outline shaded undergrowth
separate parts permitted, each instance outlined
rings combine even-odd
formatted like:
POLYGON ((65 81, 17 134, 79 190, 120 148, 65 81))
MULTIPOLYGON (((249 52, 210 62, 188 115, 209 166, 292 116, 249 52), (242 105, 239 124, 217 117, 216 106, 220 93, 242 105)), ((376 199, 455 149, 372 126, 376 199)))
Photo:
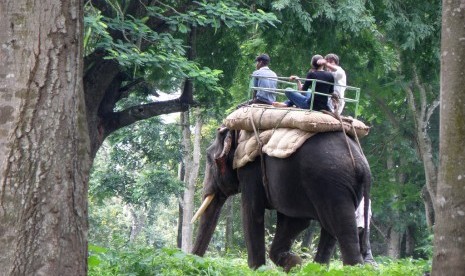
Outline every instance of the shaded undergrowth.
POLYGON ((193 255, 184 253, 177 249, 139 249, 115 251, 95 246, 89 246, 89 275, 94 276, 121 275, 210 275, 300 275, 376 275, 400 275, 404 276, 413 275, 421 275, 430 270, 431 265, 430 261, 407 259, 393 260, 386 258, 376 258, 378 265, 377 269, 369 265, 361 266, 343 266, 340 261, 332 261, 330 267, 310 262, 305 263, 301 266, 295 268, 288 274, 284 273, 282 269, 271 264, 255 270, 249 269, 245 258, 223 257, 209 257, 203 258, 193 255))

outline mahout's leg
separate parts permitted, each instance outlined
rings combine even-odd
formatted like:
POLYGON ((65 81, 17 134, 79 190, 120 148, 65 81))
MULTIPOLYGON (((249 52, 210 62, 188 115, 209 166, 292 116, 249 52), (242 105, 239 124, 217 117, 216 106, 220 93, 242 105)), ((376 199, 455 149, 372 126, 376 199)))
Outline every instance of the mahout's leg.
POLYGON ((322 227, 320 233, 320 238, 317 250, 317 252, 314 259, 315 262, 323 264, 329 264, 331 256, 332 256, 337 240, 327 231, 322 227))
MULTIPOLYGON (((365 252, 362 251, 362 247, 361 242, 360 243, 360 251, 361 249, 363 259, 365 264, 370 264, 376 267, 378 266, 378 265, 374 259, 372 254, 370 241, 369 239, 370 231, 368 230, 366 234, 368 236, 367 239, 367 247, 365 252)), ((360 227, 358 228, 359 236, 359 241, 361 241, 363 238, 364 233, 365 229, 360 227)))
POLYGON ((289 271, 293 267, 301 263, 301 258, 290 251, 292 244, 299 233, 308 227, 309 223, 309 219, 297 218, 289 217, 281 213, 277 212, 277 226, 276 231, 270 250, 270 259, 277 265, 283 267, 285 271, 289 271))
POLYGON ((250 268, 257 268, 265 264, 265 233, 264 226, 265 200, 265 194, 262 183, 259 163, 255 161, 251 164, 247 165, 240 169, 238 174, 241 187, 241 206, 244 235, 248 254, 248 264, 250 268))

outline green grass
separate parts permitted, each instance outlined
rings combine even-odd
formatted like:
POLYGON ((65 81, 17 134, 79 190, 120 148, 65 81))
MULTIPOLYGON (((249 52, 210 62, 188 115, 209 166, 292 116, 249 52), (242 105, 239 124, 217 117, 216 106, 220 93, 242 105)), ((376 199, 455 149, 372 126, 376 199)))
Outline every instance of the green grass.
POLYGON ((225 257, 226 258, 214 257, 203 258, 193 255, 184 253, 176 249, 140 249, 117 251, 110 250, 90 245, 89 250, 89 276, 130 275, 138 276, 153 275, 222 275, 229 275, 233 276, 240 275, 308 275, 364 275, 390 275, 395 276, 422 275, 426 271, 430 271, 431 265, 430 261, 409 259, 393 260, 386 258, 377 258, 378 268, 367 265, 363 266, 343 266, 340 261, 332 261, 330 267, 309 262, 300 267, 296 267, 288 274, 284 273, 282 269, 271 264, 255 270, 250 270, 245 259, 241 258, 225 257))

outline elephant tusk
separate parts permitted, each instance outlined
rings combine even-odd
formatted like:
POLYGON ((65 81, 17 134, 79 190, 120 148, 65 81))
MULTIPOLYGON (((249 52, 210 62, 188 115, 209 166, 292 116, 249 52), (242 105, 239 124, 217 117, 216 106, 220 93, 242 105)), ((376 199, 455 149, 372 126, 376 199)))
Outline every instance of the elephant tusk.
POLYGON ((209 194, 204 200, 198 211, 196 212, 191 221, 191 223, 194 223, 197 219, 197 218, 201 216, 209 205, 213 199, 215 195, 213 194, 209 194))

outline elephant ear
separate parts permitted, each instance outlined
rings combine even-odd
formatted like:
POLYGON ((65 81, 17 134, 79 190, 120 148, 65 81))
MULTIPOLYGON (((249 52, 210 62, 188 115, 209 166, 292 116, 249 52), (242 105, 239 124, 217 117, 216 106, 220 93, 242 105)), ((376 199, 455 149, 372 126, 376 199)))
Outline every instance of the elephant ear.
MULTIPOLYGON (((224 140, 223 145, 223 149, 221 153, 215 159, 215 161, 222 175, 224 175, 226 171, 227 167, 227 160, 232 144, 232 138, 231 131, 228 131, 224 140)), ((220 133, 223 133, 222 130, 221 128, 220 133)))

